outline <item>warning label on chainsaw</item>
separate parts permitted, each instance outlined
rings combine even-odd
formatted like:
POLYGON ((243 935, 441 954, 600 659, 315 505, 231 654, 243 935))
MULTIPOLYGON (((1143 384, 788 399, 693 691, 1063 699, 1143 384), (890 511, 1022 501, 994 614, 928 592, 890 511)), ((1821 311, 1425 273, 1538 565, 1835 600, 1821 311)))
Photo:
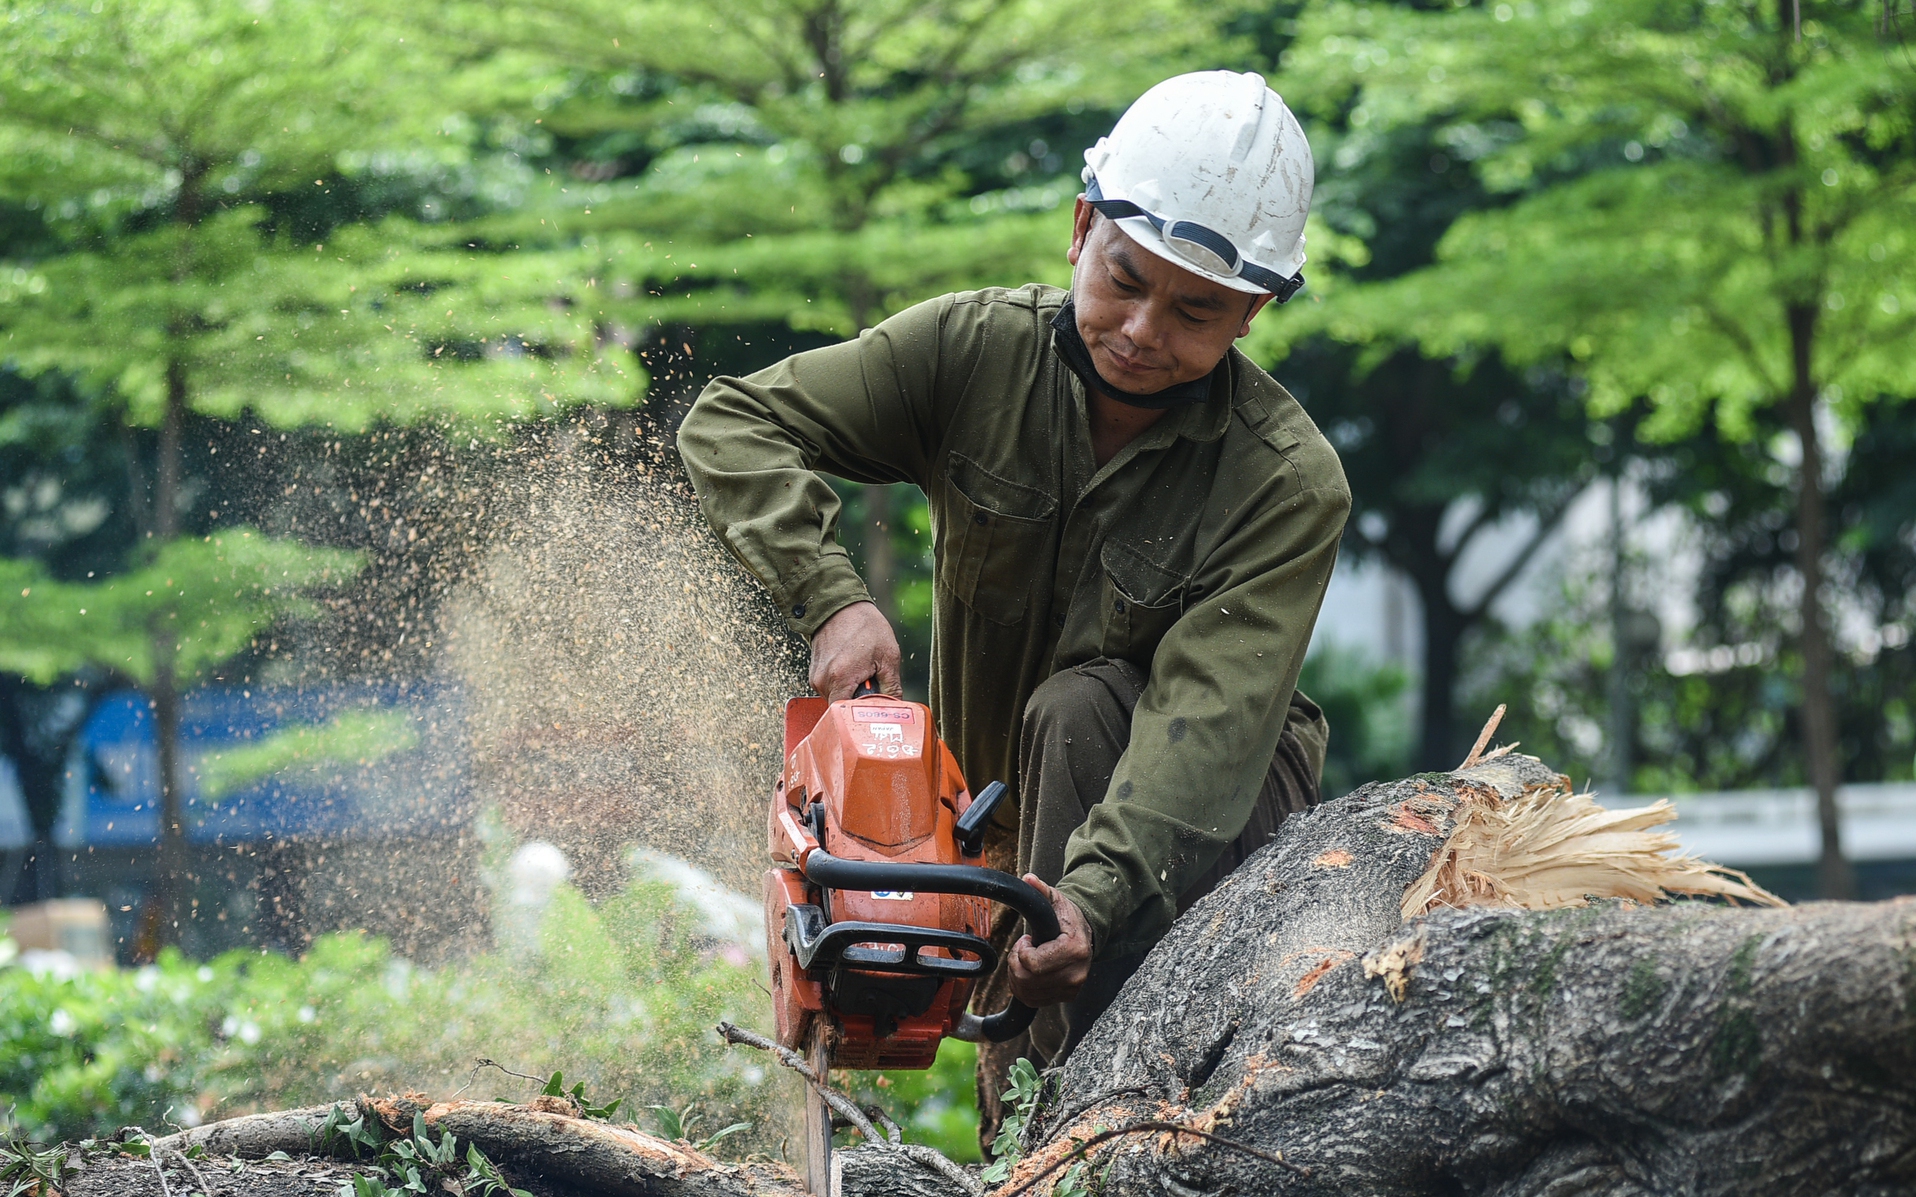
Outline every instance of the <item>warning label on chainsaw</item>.
POLYGON ((860 706, 853 709, 854 719, 859 722, 910 723, 913 718, 912 708, 905 706, 892 707, 860 706))

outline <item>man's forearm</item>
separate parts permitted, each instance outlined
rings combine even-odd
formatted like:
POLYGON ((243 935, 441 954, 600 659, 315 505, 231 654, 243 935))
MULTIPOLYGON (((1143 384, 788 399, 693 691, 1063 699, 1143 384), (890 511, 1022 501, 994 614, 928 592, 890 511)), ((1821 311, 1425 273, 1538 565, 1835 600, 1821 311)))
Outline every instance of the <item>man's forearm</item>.
POLYGON ((677 444, 705 515, 731 552, 766 586, 791 628, 809 638, 838 611, 870 597, 836 538, 841 502, 819 470, 854 478, 916 478, 931 451, 923 436, 933 423, 928 416, 930 355, 936 344, 937 308, 921 304, 848 342, 798 354, 747 378, 717 377, 706 387, 680 427, 677 444), (918 346, 916 355, 902 359, 894 345, 900 336, 918 346))

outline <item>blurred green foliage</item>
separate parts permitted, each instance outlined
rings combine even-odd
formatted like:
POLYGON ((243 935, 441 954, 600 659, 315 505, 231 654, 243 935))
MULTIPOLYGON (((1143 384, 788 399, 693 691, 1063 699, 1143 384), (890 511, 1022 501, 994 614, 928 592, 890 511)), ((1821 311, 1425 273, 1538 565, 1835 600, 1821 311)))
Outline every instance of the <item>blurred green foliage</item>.
POLYGON ((1785 401, 1803 370, 1845 416, 1878 397, 1916 391, 1916 361, 1905 351, 1916 322, 1916 192, 1916 73, 1889 6, 1826 0, 1791 5, 1671 4, 1661 0, 1534 0, 1528 3, 1420 11, 1409 5, 1330 3, 1311 6, 1291 70, 1312 104, 1362 107, 1373 136, 1435 120, 1455 162, 1477 177, 1489 201, 1448 225, 1430 265, 1385 284, 1332 288, 1321 322, 1345 340, 1409 337, 1439 355, 1494 344, 1520 363, 1575 361, 1598 414, 1616 414, 1647 395, 1655 412, 1647 433, 1665 439, 1711 421, 1747 437, 1752 411, 1785 401))
POLYGON ((526 1101, 538 1087, 475 1064, 482 1056, 529 1075, 561 1070, 600 1104, 622 1097, 629 1115, 652 1103, 677 1109, 696 1101, 707 1126, 751 1121, 757 1134, 727 1141, 740 1150, 776 1146, 774 1102, 789 1096, 773 1078, 771 1060, 722 1045, 711 1028, 721 1019, 761 1026, 767 1013, 758 985, 762 968, 741 951, 700 936, 698 916, 665 884, 639 881, 596 908, 562 885, 537 920, 536 938, 435 969, 416 968, 375 939, 352 933, 321 936, 302 959, 238 950, 199 964, 168 950, 154 966, 39 978, 16 962, 0 969, 0 1097, 21 1129, 45 1140, 109 1133, 128 1123, 150 1128, 409 1088, 526 1101))
POLYGON ((171 641, 169 666, 180 680, 193 681, 282 619, 312 615, 317 610, 306 592, 347 585, 362 566, 357 554, 274 540, 244 526, 199 539, 181 539, 164 545, 146 566, 93 582, 64 582, 52 577, 35 561, 0 559, 0 667, 43 684, 90 666, 145 686, 155 677, 156 633, 165 632, 171 641))
MULTIPOLYGON (((1432 175, 1467 174, 1478 197, 1431 231, 1428 259, 1386 278, 1353 271, 1313 277, 1323 302, 1281 327, 1290 339, 1325 334, 1375 363, 1399 351, 1464 364, 1491 352, 1530 372, 1567 375, 1588 413, 1607 420, 1630 415, 1641 445, 1613 448, 1615 458, 1704 433, 1757 447, 1783 475, 1789 525, 1768 530, 1786 555, 1769 580, 1796 587, 1796 611, 1769 600, 1758 604, 1786 619, 1786 644, 1764 658, 1788 686, 1802 775, 1814 784, 1827 811, 1854 758, 1844 740, 1840 637, 1854 561, 1841 559, 1826 508, 1849 442, 1872 408, 1916 394, 1916 286, 1916 66, 1907 43, 1905 5, 1828 0, 1781 4, 1550 0, 1487 4, 1389 4, 1333 1, 1306 8, 1287 59, 1297 98, 1352 130, 1333 156, 1346 166, 1422 141, 1432 175)), ((1828 897, 1848 896, 1847 868, 1833 852, 1824 871, 1828 897)), ((1764 733, 1759 726, 1713 727, 1720 740, 1764 733)), ((1512 475, 1533 468, 1529 455, 1494 459, 1512 475)), ((1427 694, 1426 717, 1448 705, 1449 691, 1427 694)), ((1725 691, 1720 713, 1736 719, 1738 696, 1725 691)), ((1425 585, 1427 613, 1450 601, 1425 585)), ((1382 230, 1346 229, 1370 240, 1382 230)))
POLYGON ((1331 730, 1326 764, 1321 785, 1324 800, 1339 798, 1367 782, 1397 778, 1410 771, 1414 742, 1408 701, 1412 680, 1411 672, 1400 663, 1374 660, 1363 650, 1328 643, 1312 652, 1301 670, 1298 688, 1323 708, 1331 730))
MULTIPOLYGON (((879 1104, 899 1123, 906 1141, 932 1146, 957 1162, 978 1162, 981 1158, 977 1136, 979 1114, 976 1099, 977 1045, 950 1037, 942 1041, 933 1067, 927 1070, 880 1072, 851 1071, 834 1074, 836 1080, 862 1105, 879 1104)), ((843 1132, 840 1142, 849 1143, 857 1138, 852 1132, 843 1132)))

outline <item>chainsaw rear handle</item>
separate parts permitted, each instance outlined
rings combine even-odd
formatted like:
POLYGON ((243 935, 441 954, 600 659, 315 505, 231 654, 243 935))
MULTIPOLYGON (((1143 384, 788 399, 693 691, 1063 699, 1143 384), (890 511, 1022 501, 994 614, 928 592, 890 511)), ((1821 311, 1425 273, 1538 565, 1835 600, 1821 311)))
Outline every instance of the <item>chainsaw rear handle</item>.
MULTIPOLYGON (((1036 888, 1012 875, 997 870, 974 866, 844 860, 819 848, 806 853, 800 868, 807 879, 826 888, 868 892, 889 890, 959 894, 986 898, 1010 907, 1025 919, 1029 936, 1036 945, 1058 938, 1060 928, 1051 902, 1036 888)), ((1014 997, 1003 1011, 982 1017, 966 1012, 953 1032, 956 1037, 972 1041, 1004 1042, 1026 1031, 1035 1016, 1036 1010, 1014 997)))

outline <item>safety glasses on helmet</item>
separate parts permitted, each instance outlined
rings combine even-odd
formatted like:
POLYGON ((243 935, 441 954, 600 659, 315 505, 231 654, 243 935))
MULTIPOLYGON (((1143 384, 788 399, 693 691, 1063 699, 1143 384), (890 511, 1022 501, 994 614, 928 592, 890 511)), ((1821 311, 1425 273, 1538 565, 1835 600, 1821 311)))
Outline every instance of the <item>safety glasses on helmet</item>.
POLYGON ((1085 199, 1092 208, 1113 220, 1142 217, 1158 231, 1168 246, 1185 259, 1213 273, 1238 277, 1271 293, 1278 304, 1284 303, 1302 287, 1305 281, 1301 271, 1289 278, 1247 260, 1227 237, 1211 228, 1190 220, 1167 218, 1151 212, 1130 201, 1103 198, 1096 176, 1087 179, 1085 199))

